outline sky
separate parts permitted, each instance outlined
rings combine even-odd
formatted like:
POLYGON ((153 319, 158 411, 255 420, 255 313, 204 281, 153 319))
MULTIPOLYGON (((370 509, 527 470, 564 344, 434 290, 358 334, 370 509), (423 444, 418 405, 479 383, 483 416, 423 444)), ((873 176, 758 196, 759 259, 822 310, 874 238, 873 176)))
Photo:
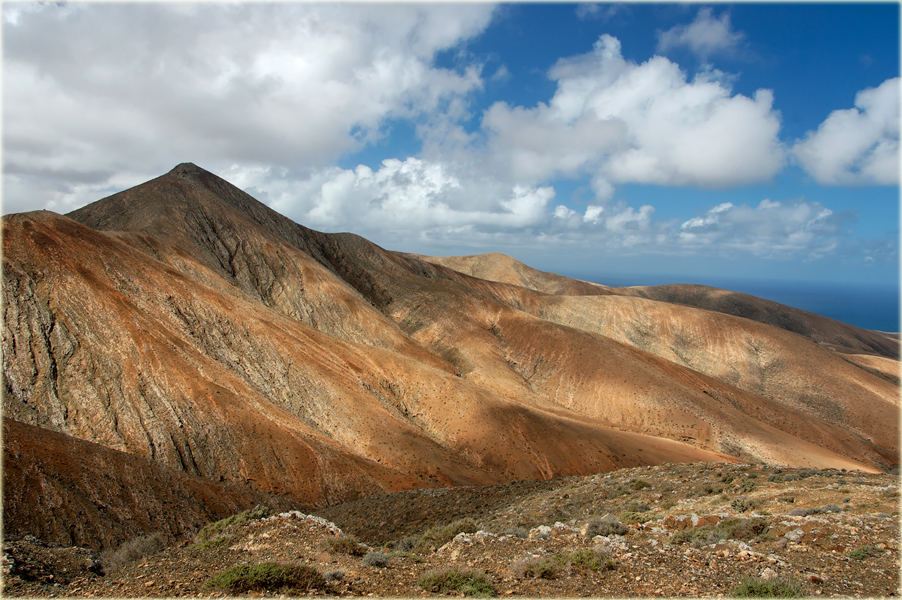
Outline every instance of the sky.
POLYGON ((326 232, 353 231, 389 249, 436 255, 505 252, 535 267, 599 281, 650 278, 708 282, 719 278, 899 285, 899 4, 558 4, 56 3, 2 2, 2 156, 3 214, 42 209, 65 213, 189 161, 218 174, 298 223, 326 232))

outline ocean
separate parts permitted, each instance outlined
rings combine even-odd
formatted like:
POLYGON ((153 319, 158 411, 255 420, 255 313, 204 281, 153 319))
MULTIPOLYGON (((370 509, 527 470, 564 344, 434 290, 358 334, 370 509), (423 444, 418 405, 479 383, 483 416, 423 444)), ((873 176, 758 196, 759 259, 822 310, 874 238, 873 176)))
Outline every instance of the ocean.
POLYGON ((813 283, 784 281, 709 279, 675 276, 638 276, 634 278, 615 275, 608 277, 601 276, 569 275, 585 280, 613 286, 658 285, 669 283, 695 283, 745 293, 825 316, 866 329, 894 332, 900 331, 899 286, 891 284, 843 284, 832 282, 813 283))

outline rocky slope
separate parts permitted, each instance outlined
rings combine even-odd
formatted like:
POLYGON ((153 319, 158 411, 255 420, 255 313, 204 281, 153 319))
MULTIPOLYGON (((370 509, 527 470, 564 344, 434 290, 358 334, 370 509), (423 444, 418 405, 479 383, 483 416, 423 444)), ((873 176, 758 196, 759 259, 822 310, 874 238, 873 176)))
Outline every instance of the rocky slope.
POLYGON ((171 542, 191 536, 207 522, 217 520, 259 504, 285 510, 304 507, 286 498, 256 492, 248 487, 219 483, 166 468, 153 462, 54 432, 3 418, 3 523, 5 539, 18 539, 31 535, 50 543, 63 546, 77 546, 100 550, 118 547, 130 539, 155 534, 171 542))
MULTIPOLYGON (((517 267, 524 286, 478 278, 415 256, 388 251, 352 234, 323 234, 293 223, 223 180, 189 163, 160 177, 63 216, 44 211, 3 217, 3 410, 8 418, 104 446, 191 476, 320 506, 378 493, 413 488, 535 480, 669 462, 735 460, 878 471, 898 466, 898 380, 892 377, 897 359, 866 332, 845 326, 831 347, 817 337, 831 335, 819 319, 803 334, 765 322, 623 292, 517 267)), ((102 526, 116 527, 104 514, 84 509, 102 526)), ((110 490, 129 481, 111 471, 110 490)), ((33 453, 38 464, 50 457, 33 453)))
POLYGON ((324 513, 335 523, 297 512, 260 518, 251 514, 209 527, 194 541, 136 557, 104 575, 88 570, 94 556, 74 548, 43 547, 29 542, 8 543, 4 594, 12 596, 53 594, 68 597, 215 596, 247 593, 223 586, 222 575, 244 565, 274 563, 307 569, 284 587, 271 577, 249 593, 360 596, 490 595, 540 597, 612 596, 712 597, 734 594, 746 579, 766 590, 792 591, 799 596, 883 597, 899 594, 898 480, 893 476, 769 467, 755 465, 697 464, 656 466, 615 471, 608 474, 502 486, 405 492, 334 506, 324 513), (437 586, 436 571, 457 573, 457 584, 443 590, 437 586), (472 576, 469 589, 463 576, 472 576))

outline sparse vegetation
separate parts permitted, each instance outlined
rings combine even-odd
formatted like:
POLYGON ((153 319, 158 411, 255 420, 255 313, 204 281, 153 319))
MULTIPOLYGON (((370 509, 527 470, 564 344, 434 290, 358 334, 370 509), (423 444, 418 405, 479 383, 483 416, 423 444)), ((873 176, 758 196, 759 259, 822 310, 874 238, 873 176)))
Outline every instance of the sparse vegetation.
POLYGON ((558 576, 559 566, 555 561, 547 557, 529 557, 517 560, 512 566, 511 570, 514 575, 519 578, 534 578, 553 579, 558 576))
POLYGON ((370 566, 381 568, 388 566, 389 562, 388 556, 384 553, 380 551, 370 551, 362 559, 363 564, 370 566))
POLYGON ((619 516, 620 521, 626 524, 635 523, 643 523, 653 519, 652 515, 645 513, 630 511, 622 511, 619 516))
POLYGON ((763 580, 759 578, 747 578, 742 580, 741 584, 734 589, 732 593, 733 597, 799 597, 803 595, 802 591, 800 586, 790 580, 782 579, 763 580))
POLYGON ((851 558, 855 560, 863 560, 880 554, 880 550, 870 546, 863 546, 849 552, 848 555, 851 558))
POLYGON ((105 573, 113 573, 125 565, 150 555, 164 548, 166 541, 162 535, 158 533, 148 536, 140 536, 127 541, 114 550, 106 550, 101 555, 100 560, 105 573))
POLYGON ((199 549, 203 549, 227 543, 231 538, 223 533, 228 527, 240 525, 253 520, 265 518, 271 515, 271 511, 267 506, 259 505, 254 508, 231 516, 209 524, 202 528, 194 538, 194 545, 199 549))
POLYGON ((731 507, 738 512, 747 512, 757 507, 758 504, 759 503, 746 497, 740 497, 733 500, 731 504, 731 507))
POLYGON ((451 540, 459 533, 472 533, 478 531, 478 525, 472 518, 463 518, 455 521, 447 525, 435 527, 428 529, 421 537, 414 550, 420 552, 432 550, 440 547, 451 540))
POLYGON ((495 591, 492 582, 485 573, 477 571, 453 569, 430 570, 418 579, 418 585, 426 591, 434 593, 459 592, 471 597, 486 597, 494 595, 495 591))
POLYGON ((332 552, 354 556, 363 556, 368 552, 368 548, 363 544, 353 535, 344 535, 327 539, 326 546, 332 552))
POLYGON ((749 540, 760 539, 767 534, 769 526, 766 520, 762 518, 754 518, 752 519, 727 519, 713 525, 708 525, 678 532, 671 537, 672 543, 679 544, 690 542, 696 546, 702 546, 719 542, 726 539, 749 540))
POLYGON ((630 481, 630 489, 637 491, 648 488, 652 487, 651 483, 645 480, 639 479, 635 479, 630 481))
POLYGON ((591 538, 597 535, 605 536, 614 535, 624 535, 628 532, 628 528, 621 522, 612 518, 606 517, 607 518, 596 517, 587 524, 586 531, 586 536, 591 538))
POLYGON ((290 565, 267 562, 255 564, 234 566, 216 575, 209 580, 208 587, 214 587, 228 592, 232 594, 238 594, 254 591, 276 591, 280 590, 301 591, 307 591, 315 588, 322 589, 326 587, 326 580, 316 569, 303 565, 290 565))
POLYGON ((584 549, 555 555, 555 560, 563 567, 574 570, 583 571, 587 571, 610 570, 614 569, 614 563, 606 552, 596 549, 584 549))

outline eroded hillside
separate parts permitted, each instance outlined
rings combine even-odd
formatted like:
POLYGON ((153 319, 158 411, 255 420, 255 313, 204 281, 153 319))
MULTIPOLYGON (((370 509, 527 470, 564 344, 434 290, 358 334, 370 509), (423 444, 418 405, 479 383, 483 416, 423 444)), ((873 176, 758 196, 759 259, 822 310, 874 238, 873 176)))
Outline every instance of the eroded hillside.
POLYGON ((319 506, 401 489, 545 479, 671 462, 740 460, 823 468, 889 470, 898 466, 898 360, 893 338, 814 317, 800 317, 771 303, 754 313, 683 296, 669 300, 656 292, 604 287, 537 272, 494 256, 493 282, 411 255, 388 251, 352 234, 323 234, 293 223, 223 180, 189 163, 167 174, 63 216, 44 211, 4 217, 3 410, 8 418, 112 449, 197 478, 319 506))

